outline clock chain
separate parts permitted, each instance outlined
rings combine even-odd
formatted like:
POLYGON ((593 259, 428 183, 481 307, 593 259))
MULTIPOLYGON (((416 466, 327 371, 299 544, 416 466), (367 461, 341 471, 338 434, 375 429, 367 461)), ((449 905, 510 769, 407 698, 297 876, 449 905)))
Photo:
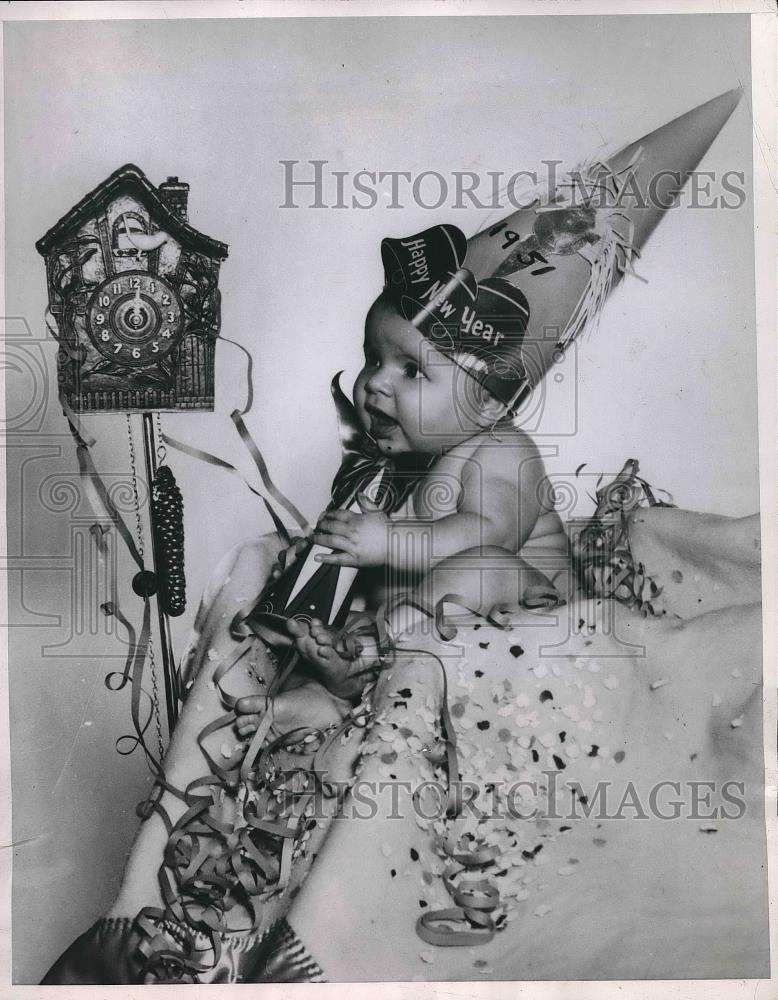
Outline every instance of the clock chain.
POLYGON ((158 443, 156 451, 158 465, 163 465, 166 459, 167 451, 164 442, 163 434, 161 426, 161 419, 159 411, 154 411, 154 419, 156 427, 156 434, 158 443))
MULTIPOLYGON (((137 548, 142 561, 144 558, 144 550, 143 533, 137 477, 136 464, 136 458, 130 413, 126 413, 127 429, 135 516, 136 520, 137 548)), ((160 762, 164 757, 164 742, 162 732, 159 691, 153 642, 150 634, 147 652, 150 668, 152 684, 152 702, 156 728, 160 762)), ((147 488, 150 502, 150 483, 147 488)))

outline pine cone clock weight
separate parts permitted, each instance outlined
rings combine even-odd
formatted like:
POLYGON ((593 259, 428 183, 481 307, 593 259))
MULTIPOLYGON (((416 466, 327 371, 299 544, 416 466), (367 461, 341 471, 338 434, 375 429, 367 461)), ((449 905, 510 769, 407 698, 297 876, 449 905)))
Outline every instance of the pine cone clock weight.
POLYGON ((158 575, 159 599, 166 614, 176 618, 184 613, 186 605, 186 586, 184 570, 184 545, 183 502, 181 492, 176 483, 172 470, 167 465, 160 465, 152 482, 151 497, 158 575))

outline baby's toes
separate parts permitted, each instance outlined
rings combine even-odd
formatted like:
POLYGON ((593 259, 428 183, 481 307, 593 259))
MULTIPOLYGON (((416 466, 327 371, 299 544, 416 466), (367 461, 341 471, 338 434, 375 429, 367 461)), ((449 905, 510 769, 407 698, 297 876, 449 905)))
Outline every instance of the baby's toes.
POLYGON ((236 728, 239 735, 244 736, 255 732, 259 724, 259 715, 242 715, 236 721, 236 728))
POLYGON ((316 657, 318 646, 314 639, 306 635, 307 636, 296 639, 294 645, 297 651, 303 659, 310 660, 316 657))
POLYGON ((309 630, 311 635, 319 644, 332 645, 332 636, 329 629, 320 622, 314 619, 309 630))

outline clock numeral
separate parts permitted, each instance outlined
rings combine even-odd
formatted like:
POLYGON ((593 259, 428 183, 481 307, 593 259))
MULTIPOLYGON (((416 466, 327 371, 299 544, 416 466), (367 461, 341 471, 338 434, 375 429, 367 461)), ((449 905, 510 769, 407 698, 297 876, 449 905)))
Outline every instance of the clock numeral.
POLYGON ((114 353, 116 354, 120 353, 120 352, 122 348, 122 344, 119 342, 115 342, 113 346, 114 346, 114 353))
POLYGON ((172 336, 172 332, 168 329, 166 329, 162 331, 161 336, 166 339, 170 339, 172 336))
POLYGON ((165 293, 162 296, 162 305, 164 306, 168 306, 171 304, 171 300, 169 295, 165 293))
POLYGON ((105 322, 105 314, 101 312, 96 315, 95 319, 97 324, 101 324, 105 322))
POLYGON ((159 349, 158 341, 154 340, 153 342, 152 340, 152 345, 151 349, 152 353, 158 353, 159 349))
POLYGON ((108 307, 110 304, 110 297, 106 294, 99 295, 98 304, 103 307, 108 307))
POLYGON ((120 283, 115 281, 112 285, 112 290, 114 294, 119 294, 121 290, 120 283))
POLYGON ((153 295, 156 291, 156 282, 154 281, 150 281, 149 286, 149 292, 153 295))
POLYGON ((105 330, 101 331, 101 339, 104 343, 110 340, 110 334, 108 330, 105 330))
POLYGON ((132 349, 132 357, 135 359, 139 359, 141 356, 140 348, 136 347, 132 349))
POLYGON ((129 286, 131 290, 136 290, 140 288, 140 279, 137 277, 131 277, 129 280, 129 286))
POLYGON ((167 321, 172 324, 175 320, 175 313, 172 311, 167 311, 166 315, 167 321))

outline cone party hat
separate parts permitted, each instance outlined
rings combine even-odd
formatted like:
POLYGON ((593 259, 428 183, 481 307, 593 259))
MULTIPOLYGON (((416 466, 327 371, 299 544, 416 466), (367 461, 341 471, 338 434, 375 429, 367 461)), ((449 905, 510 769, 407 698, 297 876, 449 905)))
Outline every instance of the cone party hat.
POLYGON ((736 107, 741 92, 729 91, 655 130, 604 161, 595 160, 553 178, 545 191, 538 188, 517 211, 467 240, 454 226, 437 226, 405 240, 385 239, 382 248, 387 293, 394 296, 404 315, 439 348, 461 363, 497 397, 515 410, 572 341, 597 320, 611 290, 633 266, 635 258, 666 211, 676 205, 682 188, 736 107))

